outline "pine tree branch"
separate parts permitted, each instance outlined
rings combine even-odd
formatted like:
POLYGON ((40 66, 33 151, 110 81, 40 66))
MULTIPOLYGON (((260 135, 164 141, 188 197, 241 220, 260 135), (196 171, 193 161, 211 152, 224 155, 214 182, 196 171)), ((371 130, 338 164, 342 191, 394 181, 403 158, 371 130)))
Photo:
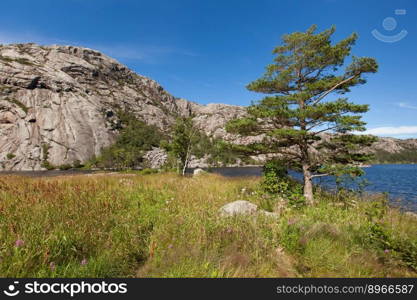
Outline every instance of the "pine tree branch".
POLYGON ((277 150, 277 152, 281 154, 286 155, 300 159, 301 157, 302 156, 298 153, 293 152, 289 152, 281 150, 277 150))
POLYGON ((317 174, 311 175, 311 178, 319 177, 328 176, 331 174, 325 173, 323 174, 317 174))
POLYGON ((335 90, 335 89, 348 82, 354 79, 360 75, 354 75, 340 82, 327 91, 322 95, 315 100, 311 105, 315 105, 319 102, 329 94, 335 90))
POLYGON ((318 131, 314 132, 313 135, 316 135, 320 133, 334 129, 338 127, 339 126, 332 126, 334 127, 329 127, 325 129, 318 131))

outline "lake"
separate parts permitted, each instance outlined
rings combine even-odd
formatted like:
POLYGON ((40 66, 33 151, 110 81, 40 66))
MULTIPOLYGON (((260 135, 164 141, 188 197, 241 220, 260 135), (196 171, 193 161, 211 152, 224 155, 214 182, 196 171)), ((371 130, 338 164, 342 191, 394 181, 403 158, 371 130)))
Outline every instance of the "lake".
POLYGON ((15 175, 33 177, 50 177, 68 175, 75 175, 90 174, 95 172, 97 171, 89 170, 79 170, 73 169, 75 170, 69 169, 71 170, 51 170, 29 171, 0 171, 0 175, 15 175))
MULTIPOLYGON (((417 164, 385 164, 383 165, 373 165, 370 167, 364 168, 365 174, 361 179, 365 179, 370 183, 363 189, 367 192, 372 193, 381 193, 385 192, 389 193, 390 198, 393 203, 399 201, 402 207, 410 210, 417 211, 417 164)), ((254 176, 258 177, 262 175, 262 167, 223 167, 221 168, 211 168, 210 172, 216 173, 228 177, 254 176)), ((0 175, 5 174, 23 175, 27 176, 36 177, 85 174, 93 173, 95 171, 73 170, 62 171, 55 170, 53 171, 22 171, 0 172, 0 175)), ((335 181, 330 175, 329 177, 323 177, 315 178, 314 183, 329 189, 335 189, 335 181)), ((295 172, 290 172, 290 175, 297 179, 301 180, 301 175, 295 172)), ((192 173, 193 169, 187 169, 187 173, 192 173)), ((347 186, 354 188, 351 184, 347 186)))
MULTIPOLYGON (((365 175, 360 178, 365 179, 369 182, 364 188, 365 191, 371 193, 381 193, 385 192, 389 193, 390 199, 393 202, 398 202, 403 207, 410 210, 417 211, 417 164, 385 164, 381 165, 373 165, 364 169, 365 175)), ((247 176, 261 176, 262 172, 262 168, 258 167, 241 167, 239 168, 210 168, 211 172, 220 174, 224 176, 232 177, 247 176)), ((314 178, 314 183, 329 189, 335 189, 335 182, 333 177, 329 176, 327 177, 322 177, 314 178)), ((301 175, 294 172, 290 172, 290 175, 297 179, 301 179, 301 175)), ((347 187, 355 188, 352 184, 347 184, 347 187)))

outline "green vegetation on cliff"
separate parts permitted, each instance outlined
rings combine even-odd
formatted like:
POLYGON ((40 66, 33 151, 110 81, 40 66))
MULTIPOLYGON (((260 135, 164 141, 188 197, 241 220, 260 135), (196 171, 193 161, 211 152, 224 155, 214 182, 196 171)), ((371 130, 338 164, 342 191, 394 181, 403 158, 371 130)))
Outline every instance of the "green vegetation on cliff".
POLYGON ((374 159, 371 163, 380 164, 413 164, 417 163, 417 149, 405 149, 398 152, 391 152, 380 150, 376 150, 374 153, 374 159))
POLYGON ((138 167, 142 164, 144 153, 154 147, 158 147, 163 137, 162 132, 155 126, 145 124, 144 122, 138 119, 131 113, 123 111, 119 111, 117 115, 119 120, 113 129, 117 129, 119 133, 114 144, 102 150, 100 155, 91 159, 86 165, 102 168, 126 169, 138 167))

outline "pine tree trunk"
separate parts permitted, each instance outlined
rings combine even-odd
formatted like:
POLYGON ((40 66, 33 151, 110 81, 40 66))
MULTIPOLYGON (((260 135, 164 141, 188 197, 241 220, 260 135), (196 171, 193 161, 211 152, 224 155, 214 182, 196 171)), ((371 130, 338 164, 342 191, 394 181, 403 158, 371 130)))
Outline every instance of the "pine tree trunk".
POLYGON ((303 163, 302 169, 303 167, 304 186, 303 193, 304 191, 304 196, 308 205, 313 205, 314 203, 313 191, 313 187, 311 173, 308 169, 308 165, 304 164, 303 163))

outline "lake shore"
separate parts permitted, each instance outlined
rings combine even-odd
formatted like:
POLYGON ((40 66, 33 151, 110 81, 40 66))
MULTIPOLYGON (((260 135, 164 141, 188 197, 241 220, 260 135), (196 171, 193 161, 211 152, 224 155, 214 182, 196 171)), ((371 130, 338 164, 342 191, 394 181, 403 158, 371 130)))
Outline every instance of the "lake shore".
MULTIPOLYGON (((349 189, 362 189, 363 192, 370 194, 388 193, 392 205, 398 206, 405 210, 417 212, 417 192, 414 188, 417 182, 417 165, 413 164, 376 164, 364 166, 365 175, 359 179, 364 183, 362 187, 352 182, 346 184, 345 187, 349 189)), ((143 174, 152 173, 156 173, 160 171, 155 169, 145 169, 141 171, 135 171, 95 170, 72 169, 68 170, 32 171, 4 171, 0 172, 0 176, 5 175, 20 175, 32 177, 44 177, 67 176, 103 174, 114 175, 119 173, 124 174, 127 172, 143 174)), ((242 167, 219 167, 203 168, 207 171, 227 177, 260 177, 262 174, 262 166, 250 165, 242 167)), ((323 177, 313 181, 316 185, 321 186, 328 190, 333 190, 336 188, 335 183, 335 179, 331 177, 323 177)), ((298 180, 303 180, 295 171, 289 174, 298 180)), ((186 173, 189 175, 193 173, 194 168, 189 168, 186 173)))

